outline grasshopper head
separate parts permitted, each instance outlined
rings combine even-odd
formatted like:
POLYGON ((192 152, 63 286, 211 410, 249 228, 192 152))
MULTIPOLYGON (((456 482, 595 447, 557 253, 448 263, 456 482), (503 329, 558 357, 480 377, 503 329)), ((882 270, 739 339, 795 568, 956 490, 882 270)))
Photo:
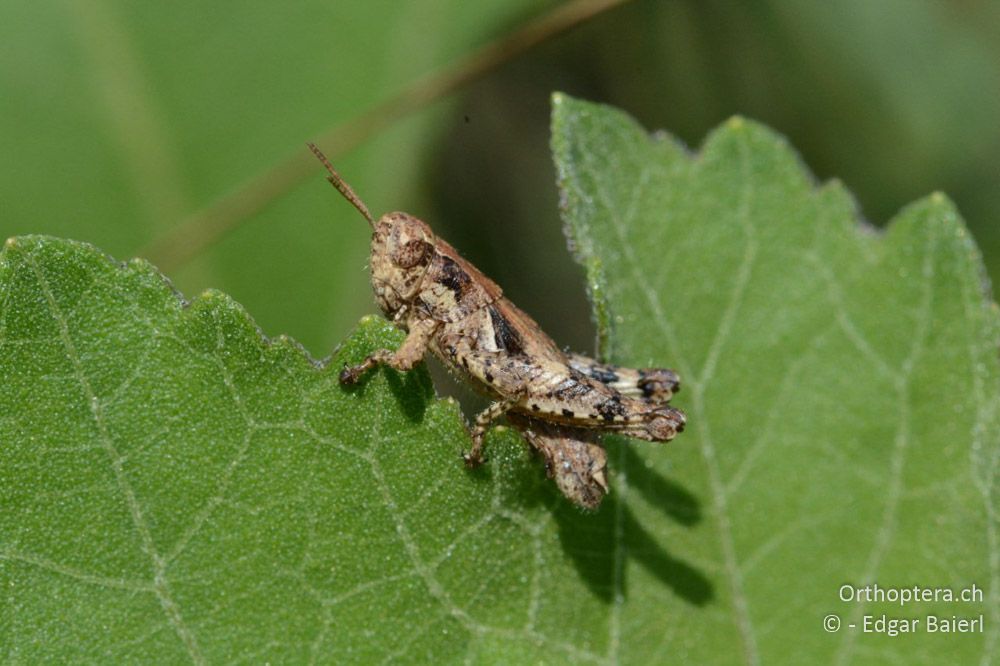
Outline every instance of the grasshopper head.
POLYGON ((423 278, 432 259, 435 240, 430 228, 422 221, 405 213, 397 212, 384 215, 376 223, 365 204, 333 167, 316 145, 309 143, 309 147, 329 173, 328 180, 341 194, 366 220, 373 230, 370 261, 371 277, 377 303, 387 316, 392 317, 404 306, 414 300, 419 292, 423 278))
POLYGON ((376 225, 372 237, 370 266, 372 283, 378 304, 387 315, 393 315, 404 305, 412 301, 420 291, 422 281, 433 256, 434 236, 429 227, 424 222, 406 213, 394 212, 382 216, 376 225))

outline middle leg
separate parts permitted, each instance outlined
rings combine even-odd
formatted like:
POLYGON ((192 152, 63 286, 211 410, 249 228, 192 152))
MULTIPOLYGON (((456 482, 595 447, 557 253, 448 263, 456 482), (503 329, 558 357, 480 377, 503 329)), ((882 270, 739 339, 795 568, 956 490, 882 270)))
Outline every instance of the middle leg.
POLYGON ((492 422, 504 414, 514 405, 516 401, 506 400, 498 400, 477 415, 470 433, 473 444, 472 449, 462 456, 468 468, 476 468, 484 462, 482 454, 484 438, 487 430, 492 422))

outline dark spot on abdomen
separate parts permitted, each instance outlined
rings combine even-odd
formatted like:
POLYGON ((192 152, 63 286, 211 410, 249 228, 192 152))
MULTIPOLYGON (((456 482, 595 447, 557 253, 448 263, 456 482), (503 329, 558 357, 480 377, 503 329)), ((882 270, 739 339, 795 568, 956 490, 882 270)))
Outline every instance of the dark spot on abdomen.
POLYGON ((611 398, 599 403, 596 408, 600 416, 606 421, 611 422, 618 416, 623 416, 625 412, 625 407, 621 404, 620 399, 611 398))

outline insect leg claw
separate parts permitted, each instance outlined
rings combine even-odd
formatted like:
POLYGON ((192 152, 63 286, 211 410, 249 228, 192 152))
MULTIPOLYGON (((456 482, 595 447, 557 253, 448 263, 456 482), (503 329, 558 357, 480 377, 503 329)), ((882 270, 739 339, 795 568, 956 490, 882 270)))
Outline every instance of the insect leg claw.
POLYGON ((356 384, 361 374, 357 372, 355 367, 352 367, 345 365, 339 375, 339 382, 344 385, 351 385, 356 384))
POLYGON ((461 456, 467 469, 472 469, 477 468, 489 460, 483 457, 481 453, 474 450, 472 452, 464 453, 461 456))

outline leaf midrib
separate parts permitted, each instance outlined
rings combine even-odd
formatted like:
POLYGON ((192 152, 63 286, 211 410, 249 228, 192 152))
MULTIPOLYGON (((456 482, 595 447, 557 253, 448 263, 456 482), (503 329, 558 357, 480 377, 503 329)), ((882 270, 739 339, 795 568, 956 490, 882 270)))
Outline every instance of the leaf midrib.
POLYGON ((80 385, 96 427, 101 445, 108 457, 116 483, 124 496, 132 523, 141 540, 142 549, 150 559, 153 575, 152 587, 168 622, 182 643, 194 664, 205 664, 206 660, 199 647, 196 638, 184 620, 179 606, 173 597, 166 576, 166 563, 157 550, 135 493, 124 472, 122 465, 122 457, 108 432, 103 416, 100 402, 83 370, 81 360, 70 335, 67 321, 60 308, 49 283, 33 255, 26 252, 25 258, 45 296, 48 308, 59 329, 60 340, 73 367, 74 376, 80 385))

